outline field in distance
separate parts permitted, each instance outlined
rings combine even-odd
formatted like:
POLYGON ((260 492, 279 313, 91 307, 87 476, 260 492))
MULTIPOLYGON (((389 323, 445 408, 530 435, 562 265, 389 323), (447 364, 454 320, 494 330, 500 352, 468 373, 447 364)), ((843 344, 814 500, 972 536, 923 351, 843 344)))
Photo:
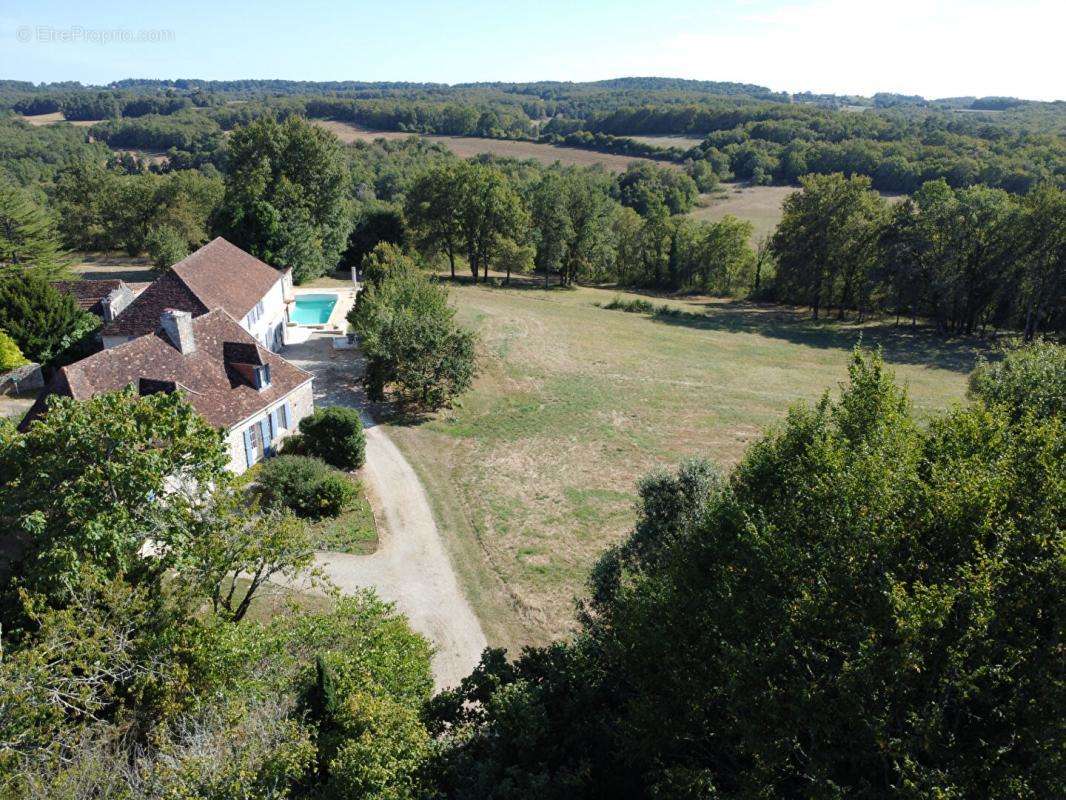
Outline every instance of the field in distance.
POLYGON ((717 192, 701 195, 698 206, 690 212, 689 216, 700 220, 717 221, 728 215, 751 222, 753 226, 752 243, 773 232, 782 217, 782 203, 798 188, 789 186, 756 186, 737 183, 724 183, 717 192))
MULTIPOLYGON (((565 165, 588 166, 601 165, 610 172, 621 173, 634 161, 648 160, 637 157, 603 153, 578 148, 564 147, 543 143, 471 137, 423 135, 426 140, 442 144, 458 156, 464 158, 485 154, 522 160, 532 159, 548 166, 557 161, 565 165)), ((332 131, 344 142, 371 141, 379 138, 392 139, 403 139, 417 134, 394 131, 372 131, 349 122, 324 120, 311 120, 316 124, 332 131)), ((668 162, 656 162, 668 166, 674 166, 668 162)))
POLYGON ((675 147, 687 150, 698 145, 702 142, 702 138, 698 137, 663 135, 648 135, 646 136, 636 135, 626 137, 645 144, 662 147, 675 147))
POLYGON ((618 295, 612 290, 582 288, 571 291, 463 285, 452 290, 461 321, 477 329, 482 353, 479 378, 457 406, 416 425, 392 424, 387 428, 426 484, 456 565, 492 644, 509 647, 546 642, 570 631, 574 615, 573 598, 581 592, 589 568, 606 547, 621 540, 633 526, 636 481, 654 467, 672 468, 685 457, 701 454, 725 466, 735 463, 763 430, 781 420, 792 403, 813 400, 845 379, 851 349, 861 336, 867 346, 883 345, 885 356, 923 415, 962 399, 978 349, 889 324, 814 324, 797 311, 703 298, 664 301, 685 315, 655 317, 598 308, 618 295))
POLYGON ((62 112, 53 112, 53 113, 34 115, 23 115, 22 119, 31 125, 37 126, 57 124, 57 123, 68 122, 75 126, 88 127, 96 124, 102 120, 66 120, 62 112))

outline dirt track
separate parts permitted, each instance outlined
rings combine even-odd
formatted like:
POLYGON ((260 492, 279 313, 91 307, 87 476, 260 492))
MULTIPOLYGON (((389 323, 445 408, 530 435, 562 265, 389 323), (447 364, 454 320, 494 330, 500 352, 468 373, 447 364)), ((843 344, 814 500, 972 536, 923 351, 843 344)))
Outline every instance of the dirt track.
POLYGON ((424 488, 411 466, 385 433, 368 415, 361 387, 357 383, 358 358, 354 351, 334 351, 325 336, 287 347, 284 356, 295 364, 313 373, 316 405, 343 405, 361 409, 367 429, 367 463, 362 475, 381 525, 379 551, 367 556, 332 553, 320 553, 319 564, 342 591, 349 592, 372 586, 382 598, 392 602, 408 617, 413 628, 428 638, 436 649, 432 664, 437 689, 454 686, 475 667, 487 642, 479 622, 460 587, 443 544, 424 488))

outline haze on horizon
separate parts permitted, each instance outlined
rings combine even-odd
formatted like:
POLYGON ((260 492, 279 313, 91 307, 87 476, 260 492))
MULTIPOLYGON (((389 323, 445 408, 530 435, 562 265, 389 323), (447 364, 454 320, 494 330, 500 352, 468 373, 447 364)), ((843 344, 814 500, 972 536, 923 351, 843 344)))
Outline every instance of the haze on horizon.
POLYGON ((857 3, 846 0, 729 0, 725 2, 676 1, 660 8, 630 0, 520 3, 490 9, 473 3, 400 1, 388 4, 326 0, 298 5, 242 0, 228 5, 189 0, 178 11, 132 3, 101 2, 89 7, 67 0, 37 1, 0 10, 0 77, 37 82, 72 80, 101 85, 124 78, 348 80, 458 83, 482 81, 593 80, 625 76, 657 76, 756 83, 777 91, 872 95, 877 92, 917 93, 927 98, 996 95, 1042 100, 1066 99, 1059 37, 1066 26, 1066 4, 1050 0, 1021 0, 1015 4, 985 0, 904 0, 857 3), (122 31, 135 38, 142 31, 167 32, 163 41, 103 41, 108 31, 122 31), (58 40, 76 30, 82 31, 78 41, 58 40))

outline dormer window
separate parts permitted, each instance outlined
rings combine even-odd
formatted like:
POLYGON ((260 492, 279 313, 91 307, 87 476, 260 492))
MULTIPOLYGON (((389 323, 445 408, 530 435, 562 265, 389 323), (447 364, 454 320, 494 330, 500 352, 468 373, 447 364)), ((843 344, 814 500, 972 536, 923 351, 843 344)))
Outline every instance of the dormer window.
POLYGON ((261 390, 269 388, 271 382, 270 373, 270 368, 269 364, 265 364, 254 367, 253 376, 254 385, 256 389, 261 390))

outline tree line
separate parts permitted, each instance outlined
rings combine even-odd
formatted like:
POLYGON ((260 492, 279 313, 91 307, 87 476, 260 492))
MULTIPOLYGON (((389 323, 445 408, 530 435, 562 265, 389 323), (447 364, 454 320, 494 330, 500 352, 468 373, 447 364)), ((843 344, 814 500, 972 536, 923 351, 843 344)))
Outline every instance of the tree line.
POLYGON ((104 119, 95 134, 119 146, 176 150, 205 157, 207 149, 217 149, 219 132, 263 114, 345 120, 376 129, 418 133, 537 140, 612 152, 676 160, 699 159, 710 163, 720 178, 794 184, 802 174, 866 174, 881 191, 912 192, 927 181, 944 177, 954 188, 982 183, 1022 194, 1040 182, 1064 182, 1063 104, 1030 102, 1007 98, 959 98, 929 102, 923 98, 887 95, 865 98, 799 95, 792 99, 757 86, 660 79, 624 79, 583 84, 477 84, 457 85, 339 82, 321 84, 285 81, 128 81, 106 89, 65 85, 30 88, 12 83, 0 87, 0 103, 24 114, 61 110, 71 119, 104 119), (687 134, 703 139, 695 148, 657 148, 629 137, 650 134, 687 134))
POLYGON ((771 240, 752 250, 750 225, 733 218, 710 223, 685 217, 702 190, 712 189, 717 174, 698 159, 680 168, 649 161, 636 162, 618 176, 596 169, 543 165, 484 157, 466 161, 419 139, 342 146, 334 135, 293 115, 278 120, 269 115, 237 127, 226 143, 223 175, 210 164, 158 174, 119 159, 105 164, 78 157, 59 169, 43 191, 64 245, 72 249, 145 251, 164 269, 214 235, 223 235, 269 263, 291 267, 301 283, 341 267, 358 267, 381 241, 418 252, 424 259, 484 281, 493 270, 506 276, 538 272, 547 284, 608 283, 661 290, 756 296, 810 307, 817 313, 893 314, 913 321, 930 319, 944 334, 967 334, 1000 329, 1020 329, 1028 338, 1063 329, 1062 189, 1047 181, 1022 196, 986 186, 952 187, 946 180, 927 181, 909 198, 891 202, 875 193, 870 178, 837 174, 801 176, 802 190, 786 200, 783 219, 771 240))
POLYGON ((915 321, 928 318, 942 333, 969 334, 1006 328, 1022 331, 1027 341, 1040 334, 1062 331, 1066 316, 1066 191, 1047 183, 1021 197, 981 185, 954 190, 943 179, 926 183, 912 196, 892 205, 872 190, 867 177, 805 176, 802 189, 785 200, 783 218, 768 246, 776 260, 776 274, 769 292, 776 300, 811 306, 814 316, 835 311, 841 319, 847 314, 889 313, 915 321))

